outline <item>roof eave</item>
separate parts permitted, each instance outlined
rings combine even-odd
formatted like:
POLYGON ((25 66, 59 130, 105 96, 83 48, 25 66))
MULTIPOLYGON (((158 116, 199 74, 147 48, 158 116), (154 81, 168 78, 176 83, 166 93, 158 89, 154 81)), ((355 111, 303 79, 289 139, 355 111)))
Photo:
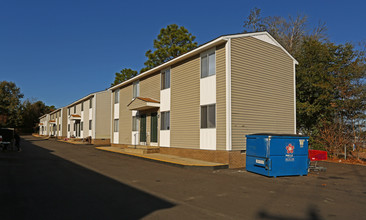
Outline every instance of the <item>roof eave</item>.
POLYGON ((144 77, 150 74, 159 70, 165 69, 173 64, 185 59, 188 57, 198 54, 210 47, 212 47, 218 45, 218 44, 226 42, 228 40, 224 37, 220 37, 216 39, 193 50, 182 55, 169 61, 158 66, 154 68, 144 72, 134 77, 119 84, 109 88, 110 89, 107 89, 112 91, 118 88, 128 84, 134 81, 144 77))
POLYGON ((297 60, 285 49, 284 49, 268 32, 265 31, 261 32, 247 33, 231 35, 226 35, 219 37, 216 39, 208 43, 204 44, 197 48, 189 52, 171 60, 158 66, 154 68, 144 72, 132 78, 114 86, 107 89, 112 91, 118 88, 128 84, 159 70, 165 69, 175 63, 187 58, 187 57, 195 55, 211 47, 215 46, 219 44, 227 41, 230 39, 242 37, 249 37, 253 36, 262 35, 264 34, 271 38, 276 44, 279 47, 291 58, 292 58, 295 63, 295 64, 299 64, 297 60))

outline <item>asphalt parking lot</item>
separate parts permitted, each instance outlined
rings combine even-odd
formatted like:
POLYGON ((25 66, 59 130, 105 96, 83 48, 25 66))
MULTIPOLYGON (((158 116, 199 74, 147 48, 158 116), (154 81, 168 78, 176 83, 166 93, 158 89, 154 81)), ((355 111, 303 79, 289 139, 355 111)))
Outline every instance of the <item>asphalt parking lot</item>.
POLYGON ((169 219, 326 219, 365 219, 366 211, 366 166, 329 163, 321 163, 329 170, 325 172, 311 173, 307 176, 270 178, 247 172, 243 169, 209 170, 191 170, 143 160, 122 155, 98 150, 90 145, 75 145, 37 138, 30 136, 24 136, 21 143, 22 151, 0 152, 0 219, 169 219))

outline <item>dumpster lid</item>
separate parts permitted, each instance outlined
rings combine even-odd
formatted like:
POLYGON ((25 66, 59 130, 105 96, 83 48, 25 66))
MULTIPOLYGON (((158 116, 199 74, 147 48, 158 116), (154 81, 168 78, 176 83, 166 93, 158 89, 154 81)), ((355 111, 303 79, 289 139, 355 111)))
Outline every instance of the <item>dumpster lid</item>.
POLYGON ((247 136, 285 136, 300 137, 307 137, 306 135, 296 134, 286 134, 280 133, 282 134, 274 133, 256 133, 252 134, 248 134, 247 136))

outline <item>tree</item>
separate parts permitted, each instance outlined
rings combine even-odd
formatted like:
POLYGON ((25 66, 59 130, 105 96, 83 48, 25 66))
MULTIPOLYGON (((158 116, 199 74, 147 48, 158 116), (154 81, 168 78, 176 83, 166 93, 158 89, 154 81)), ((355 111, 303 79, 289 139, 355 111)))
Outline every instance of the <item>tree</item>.
POLYGON ((5 127, 18 127, 21 121, 21 116, 20 112, 21 108, 21 103, 20 99, 24 96, 20 91, 20 87, 19 89, 14 82, 2 81, 0 83, 0 116, 2 116, 2 121, 0 121, 0 126, 5 127))
POLYGON ((298 131, 309 135, 311 134, 315 134, 321 120, 332 121, 334 111, 332 105, 334 105, 335 99, 334 94, 335 92, 333 82, 332 84, 333 79, 331 74, 334 51, 331 51, 328 45, 313 39, 309 38, 304 40, 301 48, 297 54, 296 54, 299 64, 296 69, 296 87, 297 125, 298 131))
POLYGON ((35 132, 37 123, 39 122, 39 117, 45 114, 47 114, 55 110, 55 106, 47 106, 44 102, 40 101, 32 101, 28 99, 22 103, 22 111, 21 109, 22 117, 22 121, 21 125, 23 132, 32 133, 30 132, 35 132))
POLYGON ((356 50, 351 44, 346 44, 336 45, 332 43, 324 43, 311 38, 305 38, 301 48, 296 55, 297 59, 300 63, 297 69, 296 79, 297 83, 297 119, 298 130, 308 135, 311 135, 311 142, 316 146, 327 149, 331 153, 342 152, 345 144, 350 150, 352 147, 352 143, 356 143, 360 140, 364 124, 366 109, 366 61, 364 53, 356 50))
POLYGON ((189 33, 185 27, 176 25, 177 24, 171 24, 166 27, 161 29, 160 33, 154 41, 153 45, 154 51, 148 50, 145 55, 149 59, 144 63, 145 67, 139 72, 144 72, 181 55, 197 47, 197 42, 194 41, 196 37, 189 33))
POLYGON ((272 35, 289 53, 293 55, 297 53, 300 48, 305 36, 306 37, 310 37, 319 40, 326 40, 326 31, 327 29, 324 23, 321 22, 310 32, 307 23, 307 16, 303 15, 298 15, 295 17, 289 16, 288 19, 278 16, 270 16, 262 18, 261 15, 261 9, 253 8, 247 18, 244 22, 244 32, 251 32, 266 31, 272 35))
POLYGON ((123 68, 119 73, 115 73, 115 79, 113 83, 111 83, 111 86, 114 86, 125 81, 134 77, 138 75, 138 72, 134 70, 127 68, 123 68))

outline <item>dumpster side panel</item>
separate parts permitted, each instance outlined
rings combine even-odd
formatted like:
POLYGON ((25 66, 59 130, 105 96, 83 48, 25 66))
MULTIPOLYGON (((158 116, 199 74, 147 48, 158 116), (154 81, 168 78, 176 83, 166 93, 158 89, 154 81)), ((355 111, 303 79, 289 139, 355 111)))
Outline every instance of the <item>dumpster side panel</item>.
POLYGON ((289 158, 285 156, 271 156, 270 161, 270 169, 269 176, 274 176, 272 177, 281 176, 303 175, 308 175, 308 159, 307 155, 304 155, 300 156, 294 156, 293 158, 289 158))

